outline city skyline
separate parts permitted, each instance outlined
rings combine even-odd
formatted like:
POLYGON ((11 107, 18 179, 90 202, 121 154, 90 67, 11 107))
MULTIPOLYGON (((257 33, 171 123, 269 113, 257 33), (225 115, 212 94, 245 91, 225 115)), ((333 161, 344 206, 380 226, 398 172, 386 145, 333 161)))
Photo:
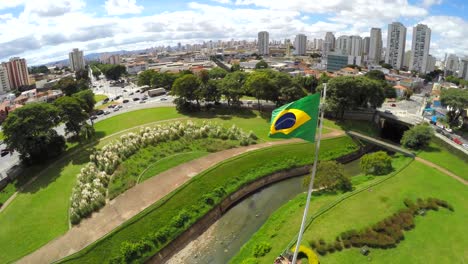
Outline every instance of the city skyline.
MULTIPOLYGON (((16 0, 0 3, 0 27, 1 45, 0 58, 3 62, 14 55, 26 58, 30 65, 64 59, 72 48, 84 50, 86 54, 109 51, 142 49, 162 45, 175 45, 179 42, 186 43, 198 43, 204 40, 256 39, 258 32, 264 30, 269 32, 271 40, 288 38, 293 39, 296 34, 305 34, 308 39, 323 38, 326 32, 333 32, 335 36, 346 35, 358 35, 363 38, 369 36, 371 27, 382 28, 382 41, 386 44, 387 24, 397 21, 411 29, 419 23, 427 25, 432 31, 430 52, 439 59, 443 59, 445 53, 453 53, 462 57, 468 55, 468 20, 463 1, 396 1, 392 3, 378 3, 373 1, 352 7, 344 1, 336 1, 332 3, 314 4, 302 0, 283 3, 283 1, 209 0, 192 2, 176 1, 156 3, 142 0, 111 0, 89 1, 81 0, 43 1, 16 0)), ((412 30, 407 31, 407 40, 412 39, 412 30)), ((409 50, 411 43, 407 41, 405 50, 409 50)))

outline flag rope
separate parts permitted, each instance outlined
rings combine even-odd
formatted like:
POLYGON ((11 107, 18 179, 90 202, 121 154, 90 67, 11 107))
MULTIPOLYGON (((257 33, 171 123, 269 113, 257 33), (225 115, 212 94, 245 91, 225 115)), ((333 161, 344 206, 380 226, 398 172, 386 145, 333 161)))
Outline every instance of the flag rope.
POLYGON ((313 186, 316 173, 319 153, 321 137, 322 135, 323 122, 325 109, 324 109, 326 97, 327 84, 324 82, 323 97, 323 101, 320 107, 320 118, 318 138, 315 145, 315 154, 313 166, 311 174, 311 179, 309 184, 306 204, 305 208, 297 241, 293 256, 292 264, 296 264, 297 260, 297 257, 303 234, 306 222, 308 210, 309 210, 310 202, 313 189, 313 186))

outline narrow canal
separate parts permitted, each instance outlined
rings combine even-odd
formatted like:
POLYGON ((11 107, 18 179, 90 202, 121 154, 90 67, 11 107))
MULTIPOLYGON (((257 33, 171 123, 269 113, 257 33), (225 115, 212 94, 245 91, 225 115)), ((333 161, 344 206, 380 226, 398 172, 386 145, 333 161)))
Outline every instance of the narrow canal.
MULTIPOLYGON (((229 210, 205 232, 196 239, 191 242, 183 249, 171 258, 168 263, 172 264, 185 263, 214 264, 227 263, 265 222, 272 213, 285 203, 306 189, 301 186, 304 176, 300 176, 272 184, 262 189, 246 198, 229 210)), ((347 176, 354 176, 359 174, 359 159, 344 165, 347 176)))

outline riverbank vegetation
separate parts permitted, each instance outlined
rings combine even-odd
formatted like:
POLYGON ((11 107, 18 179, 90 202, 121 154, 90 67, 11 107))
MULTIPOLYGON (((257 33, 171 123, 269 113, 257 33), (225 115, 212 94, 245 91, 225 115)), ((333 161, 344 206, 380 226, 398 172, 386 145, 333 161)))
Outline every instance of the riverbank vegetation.
MULTIPOLYGON (((240 156, 228 160, 200 174, 163 199, 154 204, 107 236, 67 259, 63 262, 80 263, 86 262, 101 263, 113 259, 117 261, 128 260, 145 259, 153 255, 196 221, 227 196, 249 182, 274 172, 281 170, 312 163, 312 145, 308 143, 296 143, 294 144, 284 145, 248 152, 240 156), (121 248, 125 253, 127 249, 136 249, 130 253, 122 254, 121 248), (128 247, 126 243, 131 243, 135 246, 128 247), (150 246, 138 247, 142 244, 150 246)), ((320 159, 325 160, 333 159, 356 150, 358 148, 348 136, 339 138, 323 140, 320 159)))

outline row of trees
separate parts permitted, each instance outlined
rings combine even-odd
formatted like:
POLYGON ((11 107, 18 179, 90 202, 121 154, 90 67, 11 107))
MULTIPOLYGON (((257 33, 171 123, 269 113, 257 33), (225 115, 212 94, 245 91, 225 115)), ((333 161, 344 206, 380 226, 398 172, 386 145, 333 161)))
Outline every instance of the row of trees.
POLYGON ((440 97, 442 104, 450 106, 449 110, 447 114, 448 121, 451 125, 455 126, 459 126, 462 122, 461 122, 460 118, 462 114, 468 107, 468 89, 463 89, 452 88, 448 89, 443 89, 441 92, 441 97, 440 97))

